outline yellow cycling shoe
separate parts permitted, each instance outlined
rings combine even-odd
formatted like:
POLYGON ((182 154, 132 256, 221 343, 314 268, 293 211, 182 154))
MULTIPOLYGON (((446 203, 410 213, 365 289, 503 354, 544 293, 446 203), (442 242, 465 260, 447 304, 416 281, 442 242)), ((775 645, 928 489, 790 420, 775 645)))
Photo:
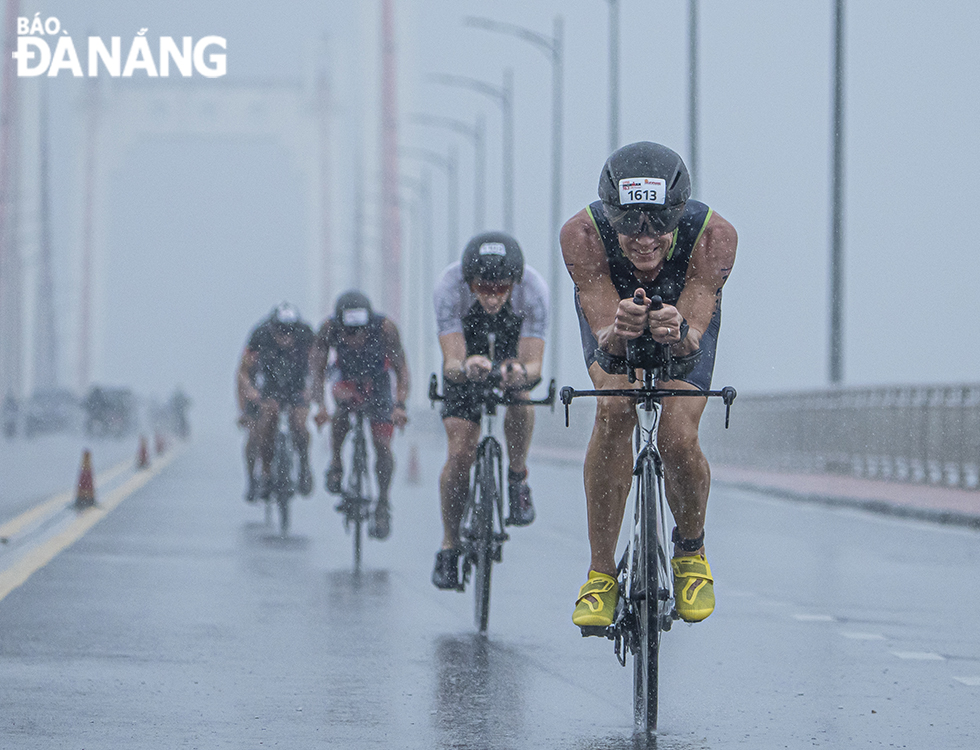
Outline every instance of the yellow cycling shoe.
POLYGON ((711 571, 704 555, 676 556, 671 561, 674 577, 675 607, 680 618, 687 622, 698 622, 707 618, 714 611, 715 601, 711 571))
POLYGON ((606 627, 612 624, 615 609, 618 597, 618 583, 612 576, 594 571, 590 571, 587 583, 581 587, 572 618, 574 624, 580 627, 606 627))

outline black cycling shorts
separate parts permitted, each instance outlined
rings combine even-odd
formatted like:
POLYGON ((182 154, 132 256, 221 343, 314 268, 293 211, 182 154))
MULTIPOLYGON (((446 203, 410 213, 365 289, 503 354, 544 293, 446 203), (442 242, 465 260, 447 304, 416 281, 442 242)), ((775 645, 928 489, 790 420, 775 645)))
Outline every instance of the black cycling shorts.
POLYGON ((266 381, 261 390, 261 394, 262 400, 274 400, 278 402, 280 406, 303 406, 308 405, 304 397, 305 383, 301 382, 297 384, 278 384, 266 381))
MULTIPOLYGON (((692 385, 701 390, 709 390, 711 385, 718 336, 720 329, 721 314, 719 305, 716 309, 707 328, 700 340, 701 358, 691 373, 679 379, 692 385)), ((595 362, 598 343, 585 317, 579 302, 578 292, 575 292, 575 307, 579 322, 584 356, 587 369, 595 362)))
MULTIPOLYGON (((483 413, 483 399, 484 387, 482 383, 475 381, 467 381, 460 383, 443 380, 443 392, 444 398, 441 410, 441 417, 445 419, 451 417, 461 418, 479 424, 483 413)), ((541 382, 540 378, 515 390, 530 391, 541 382)))

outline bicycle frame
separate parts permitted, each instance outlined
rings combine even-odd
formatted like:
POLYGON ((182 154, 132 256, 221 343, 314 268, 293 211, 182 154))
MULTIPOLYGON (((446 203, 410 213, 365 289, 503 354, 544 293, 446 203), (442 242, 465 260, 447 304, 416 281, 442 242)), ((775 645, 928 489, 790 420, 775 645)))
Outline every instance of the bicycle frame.
POLYGON ((266 502, 266 523, 271 522, 272 510, 271 506, 273 498, 278 508, 281 536, 285 537, 288 533, 289 521, 289 502, 295 492, 296 486, 294 479, 295 460, 289 420, 289 410, 280 407, 274 440, 273 457, 271 472, 272 487, 270 495, 266 502))
POLYGON ((578 391, 566 386, 561 389, 561 401, 565 406, 567 427, 569 406, 574 398, 583 396, 635 398, 637 420, 633 499, 634 520, 630 539, 618 566, 619 598, 612 625, 607 628, 581 628, 583 636, 596 635, 614 640, 614 650, 621 665, 626 666, 627 652, 634 656, 634 721, 638 730, 646 732, 656 730, 658 707, 658 660, 661 633, 669 630, 677 615, 674 606, 673 578, 670 564, 668 504, 665 491, 663 462, 657 446, 657 437, 663 397, 721 397, 726 405, 726 429, 729 423, 731 405, 736 396, 735 388, 726 387, 718 391, 658 388, 655 383, 665 371, 659 366, 643 370, 642 388, 578 391))
MULTIPOLYGON (((472 472, 472 479, 460 524, 460 540, 462 563, 462 577, 458 590, 463 591, 473 570, 475 583, 474 620, 480 633, 485 633, 488 626, 492 563, 502 561, 502 545, 510 537, 504 529, 503 494, 503 448, 493 434, 493 421, 498 406, 525 405, 553 405, 556 392, 555 380, 550 381, 549 394, 545 399, 520 399, 501 389, 492 379, 486 386, 483 401, 483 417, 481 421, 481 438, 472 472)), ((433 373, 430 378, 429 397, 432 404, 445 398, 438 391, 438 377, 433 373)))
POLYGON ((364 523, 368 518, 372 500, 368 495, 370 486, 369 467, 363 412, 360 408, 353 410, 351 470, 348 474, 342 494, 343 499, 336 509, 344 514, 345 529, 350 530, 353 526, 353 566, 355 574, 361 571, 363 529, 364 523))

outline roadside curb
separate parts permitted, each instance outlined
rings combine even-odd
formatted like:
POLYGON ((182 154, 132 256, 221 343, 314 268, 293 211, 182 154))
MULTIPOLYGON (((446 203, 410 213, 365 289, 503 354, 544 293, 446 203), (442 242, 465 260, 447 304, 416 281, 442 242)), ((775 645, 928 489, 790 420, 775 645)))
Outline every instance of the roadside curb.
POLYGON ((955 525, 980 530, 980 516, 948 509, 926 508, 881 500, 862 499, 806 492, 797 492, 786 488, 770 486, 756 482, 718 479, 712 482, 725 487, 752 491, 785 499, 837 507, 853 508, 897 517, 910 518, 948 525, 955 525))

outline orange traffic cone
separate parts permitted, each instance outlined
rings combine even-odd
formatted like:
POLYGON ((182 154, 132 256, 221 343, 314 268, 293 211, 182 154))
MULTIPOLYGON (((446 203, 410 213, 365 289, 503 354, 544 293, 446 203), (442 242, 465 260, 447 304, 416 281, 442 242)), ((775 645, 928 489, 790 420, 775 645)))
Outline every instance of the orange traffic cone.
POLYGON ((421 474, 420 463, 417 445, 413 443, 410 447, 410 453, 406 479, 409 484, 416 485, 421 484, 421 474))
POLYGON ((136 463, 136 469, 144 469, 148 468, 150 464, 149 455, 146 437, 141 434, 136 463))
POLYGON ((87 449, 83 451, 81 470, 78 481, 77 491, 75 503, 75 508, 80 510, 91 507, 95 505, 94 483, 91 462, 91 452, 87 449))

